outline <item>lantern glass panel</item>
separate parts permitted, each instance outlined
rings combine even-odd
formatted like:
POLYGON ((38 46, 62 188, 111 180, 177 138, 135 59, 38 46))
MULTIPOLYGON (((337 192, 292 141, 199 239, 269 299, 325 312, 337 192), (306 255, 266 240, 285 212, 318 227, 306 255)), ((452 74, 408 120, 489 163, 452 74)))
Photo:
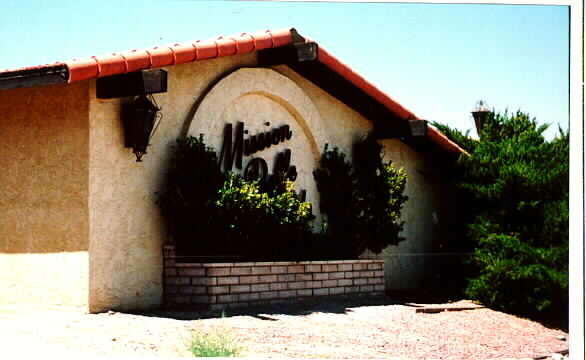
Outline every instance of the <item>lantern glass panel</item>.
POLYGON ((126 140, 127 145, 133 148, 133 152, 137 155, 138 162, 144 153, 146 153, 146 149, 149 144, 151 133, 155 124, 157 113, 159 110, 146 96, 142 95, 135 101, 127 106, 125 121, 125 131, 128 131, 128 136, 126 140))

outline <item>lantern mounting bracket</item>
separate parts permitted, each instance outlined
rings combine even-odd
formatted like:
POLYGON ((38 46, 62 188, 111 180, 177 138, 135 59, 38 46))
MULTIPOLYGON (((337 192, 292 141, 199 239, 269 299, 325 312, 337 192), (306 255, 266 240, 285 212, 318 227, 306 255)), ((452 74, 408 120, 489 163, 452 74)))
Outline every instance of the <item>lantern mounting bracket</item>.
POLYGON ((107 99, 134 96, 145 94, 163 93, 167 91, 167 71, 160 69, 154 70, 145 70, 100 78, 96 79, 96 97, 100 99, 107 99))

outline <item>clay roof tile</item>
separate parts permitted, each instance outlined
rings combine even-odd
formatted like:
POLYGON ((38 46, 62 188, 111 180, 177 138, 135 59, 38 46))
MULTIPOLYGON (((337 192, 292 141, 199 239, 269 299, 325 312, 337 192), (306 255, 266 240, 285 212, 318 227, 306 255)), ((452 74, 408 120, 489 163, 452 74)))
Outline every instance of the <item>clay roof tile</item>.
MULTIPOLYGON (((274 31, 268 30, 252 33, 244 33, 203 41, 199 40, 188 44, 175 44, 165 47, 159 47, 143 50, 134 50, 124 53, 69 61, 47 65, 10 70, 0 71, 0 75, 33 69, 41 69, 57 65, 66 65, 69 75, 68 82, 72 82, 153 68, 185 63, 200 60, 248 53, 265 49, 284 46, 305 39, 300 37, 295 29, 288 28, 274 31)), ((332 55, 320 45, 317 60, 348 80, 355 86, 369 95, 403 120, 418 120, 417 116, 405 108, 380 89, 357 73, 350 67, 332 55)), ((464 153, 466 152, 431 125, 428 132, 428 138, 446 150, 451 152, 464 153)))

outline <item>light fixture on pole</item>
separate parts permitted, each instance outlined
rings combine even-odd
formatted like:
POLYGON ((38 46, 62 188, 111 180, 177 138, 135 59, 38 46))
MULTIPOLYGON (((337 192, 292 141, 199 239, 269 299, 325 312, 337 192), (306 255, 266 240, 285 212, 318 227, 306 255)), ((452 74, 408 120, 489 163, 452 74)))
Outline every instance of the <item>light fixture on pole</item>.
POLYGON ((490 112, 487 105, 485 101, 481 100, 477 103, 477 105, 476 110, 472 112, 472 115, 474 119, 475 123, 476 130, 479 137, 480 139, 481 129, 482 127, 485 122, 487 117, 490 112))

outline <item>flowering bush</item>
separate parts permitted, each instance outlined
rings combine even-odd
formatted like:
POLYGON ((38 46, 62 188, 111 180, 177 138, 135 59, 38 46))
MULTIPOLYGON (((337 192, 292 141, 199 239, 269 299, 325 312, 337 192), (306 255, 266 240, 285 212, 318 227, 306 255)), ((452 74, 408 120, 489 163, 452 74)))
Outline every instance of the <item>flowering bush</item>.
POLYGON ((220 169, 214 149, 206 146, 201 138, 188 137, 177 142, 175 153, 170 165, 165 188, 159 195, 159 204, 170 233, 175 241, 178 253, 185 256, 209 257, 214 260, 237 257, 252 260, 287 260, 300 258, 311 255, 304 253, 304 243, 311 241, 311 222, 314 218, 310 203, 301 201, 294 188, 294 182, 282 174, 277 174, 265 183, 245 180, 242 176, 232 173, 222 174, 220 169))

